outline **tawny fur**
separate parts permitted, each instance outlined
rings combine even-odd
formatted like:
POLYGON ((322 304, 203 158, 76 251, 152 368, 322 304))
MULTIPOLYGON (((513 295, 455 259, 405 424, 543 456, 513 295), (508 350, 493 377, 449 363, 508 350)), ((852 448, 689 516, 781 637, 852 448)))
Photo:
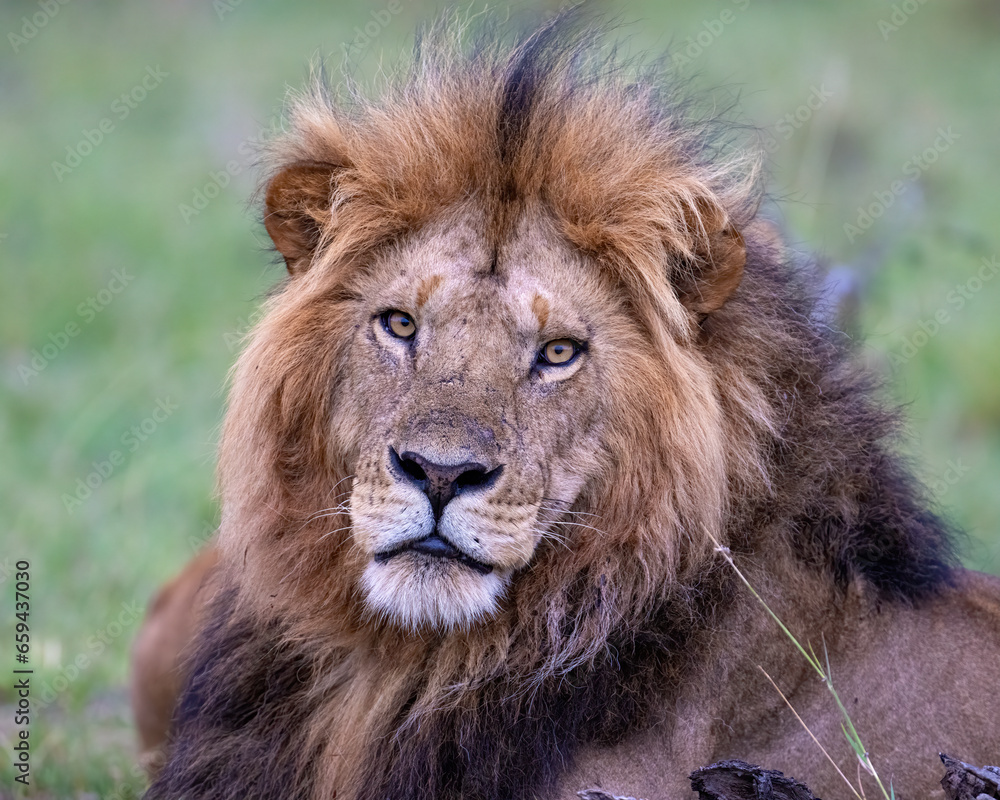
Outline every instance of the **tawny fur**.
POLYGON ((935 796, 935 749, 986 762, 1000 753, 1000 701, 986 689, 1000 679, 1000 587, 996 580, 955 570, 949 535, 892 449, 896 418, 880 406, 842 340, 815 315, 810 271, 788 263, 756 216, 761 197, 755 157, 727 154, 724 127, 692 121, 679 103, 646 78, 630 78, 563 17, 510 47, 482 40, 468 46, 462 31, 446 24, 422 39, 414 66, 377 99, 333 100, 322 86, 293 104, 288 132, 271 146, 264 221, 292 276, 270 302, 235 371, 221 453, 221 591, 208 611, 171 736, 170 759, 149 798, 568 798, 589 785, 649 798, 687 797, 686 773, 717 758, 736 757, 785 770, 827 798, 846 794, 757 667, 772 675, 850 776, 858 771, 839 733, 839 714, 794 650, 713 550, 712 537, 727 545, 757 588, 800 637, 828 650, 834 677, 880 770, 902 799, 935 796), (488 588, 457 566, 429 575, 426 561, 396 561, 375 573, 373 555, 423 512, 386 463, 387 448, 402 443, 505 468, 490 491, 455 499, 441 517, 467 554, 496 566, 488 588), (588 351, 565 372, 531 367, 539 345, 583 329, 588 351), (411 351, 385 335, 377 316, 389 307, 415 314, 420 331, 411 351))
POLYGON ((131 700, 140 746, 140 761, 151 775, 158 774, 165 760, 164 744, 186 673, 185 662, 201 621, 201 610, 211 595, 210 577, 218 562, 218 551, 209 545, 189 563, 181 574, 161 588, 151 602, 147 617, 132 645, 131 700))

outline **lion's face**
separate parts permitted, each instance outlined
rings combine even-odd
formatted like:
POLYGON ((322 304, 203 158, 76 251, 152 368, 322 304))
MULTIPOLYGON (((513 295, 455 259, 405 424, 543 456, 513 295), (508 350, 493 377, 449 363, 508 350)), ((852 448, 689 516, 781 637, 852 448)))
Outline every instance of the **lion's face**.
POLYGON ((495 253, 487 244, 474 213, 457 213, 428 227, 415 238, 383 255, 357 289, 364 300, 350 355, 358 458, 349 506, 355 544, 367 559, 361 582, 369 611, 410 628, 465 626, 492 613, 514 573, 529 565, 540 541, 553 533, 553 523, 570 508, 597 465, 601 442, 603 363, 614 350, 609 333, 621 324, 598 271, 542 223, 524 227, 495 253))

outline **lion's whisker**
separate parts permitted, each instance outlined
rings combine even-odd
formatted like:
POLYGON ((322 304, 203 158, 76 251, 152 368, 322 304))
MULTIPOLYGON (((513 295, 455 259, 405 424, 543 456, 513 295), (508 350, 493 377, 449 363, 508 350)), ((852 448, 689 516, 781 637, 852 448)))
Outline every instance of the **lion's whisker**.
POLYGON ((530 528, 531 532, 537 535, 541 538, 545 540, 551 541, 563 547, 567 550, 571 550, 569 543, 568 537, 551 530, 542 530, 535 528, 530 528))
POLYGON ((322 513, 318 512, 309 518, 304 525, 323 519, 341 515, 349 513, 349 509, 344 508, 342 509, 332 509, 326 510, 330 513, 322 513))
POLYGON ((328 532, 319 537, 316 541, 318 542, 333 534, 349 530, 354 526, 349 525, 328 532))
POLYGON ((551 511, 563 514, 597 517, 601 516, 601 515, 589 512, 573 510, 566 508, 561 508, 558 506, 548 506, 543 504, 539 504, 539 509, 544 510, 551 511))
POLYGON ((349 501, 344 501, 344 502, 330 507, 318 510, 309 516, 306 521, 307 523, 312 521, 320 515, 329 513, 330 512, 345 511, 349 510, 349 501))
POLYGON ((594 526, 567 520, 561 520, 554 524, 557 526, 571 526, 593 531, 603 536, 608 536, 607 532, 594 526))
MULTIPOLYGON (((318 510, 307 516, 300 526, 295 531, 296 534, 312 523, 318 520, 334 516, 338 514, 350 512, 349 499, 341 503, 330 507, 318 510)), ((344 495, 343 491, 340 495, 344 495)))

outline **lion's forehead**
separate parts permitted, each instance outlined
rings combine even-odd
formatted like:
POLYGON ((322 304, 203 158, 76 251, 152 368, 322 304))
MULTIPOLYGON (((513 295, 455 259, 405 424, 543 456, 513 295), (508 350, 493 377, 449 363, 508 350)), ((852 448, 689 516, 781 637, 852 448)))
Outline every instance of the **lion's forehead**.
POLYGON ((361 292, 370 302, 416 314, 419 323, 439 332, 444 343, 467 338, 497 348, 522 348, 535 344, 540 335, 586 339, 594 327, 591 322, 605 287, 597 266, 578 254, 540 216, 527 216, 514 232, 500 243, 491 242, 484 230, 479 211, 463 208, 448 211, 384 255, 375 263, 361 292))

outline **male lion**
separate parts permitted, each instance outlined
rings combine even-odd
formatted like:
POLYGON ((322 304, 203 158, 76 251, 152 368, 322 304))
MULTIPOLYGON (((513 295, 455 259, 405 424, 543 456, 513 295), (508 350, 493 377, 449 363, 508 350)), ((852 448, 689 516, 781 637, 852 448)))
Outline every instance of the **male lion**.
MULTIPOLYGON (((847 797, 847 788, 762 672, 772 677, 846 776, 859 776, 832 697, 712 544, 720 541, 789 629, 828 656, 834 682, 881 775, 900 799, 938 797, 939 749, 971 762, 994 762, 1000 752, 1000 580, 955 568, 950 537, 893 449, 894 416, 882 408, 839 337, 814 312, 811 274, 789 263, 756 217, 761 197, 756 159, 725 148, 726 128, 686 118, 681 105, 645 78, 629 78, 564 16, 508 47, 441 26, 421 40, 413 68, 378 100, 337 101, 320 88, 295 103, 287 132, 271 146, 264 223, 291 274, 251 337, 235 371, 220 454, 222 517, 211 602, 193 648, 168 743, 168 761, 146 797, 327 799, 568 798, 589 787, 656 800, 690 797, 686 774, 719 758, 737 758, 786 771, 826 798, 847 797)), ((152 682, 178 668, 181 648, 171 644, 137 681, 140 708, 152 682)), ((197 601, 162 604, 174 626, 190 625, 197 601)))

